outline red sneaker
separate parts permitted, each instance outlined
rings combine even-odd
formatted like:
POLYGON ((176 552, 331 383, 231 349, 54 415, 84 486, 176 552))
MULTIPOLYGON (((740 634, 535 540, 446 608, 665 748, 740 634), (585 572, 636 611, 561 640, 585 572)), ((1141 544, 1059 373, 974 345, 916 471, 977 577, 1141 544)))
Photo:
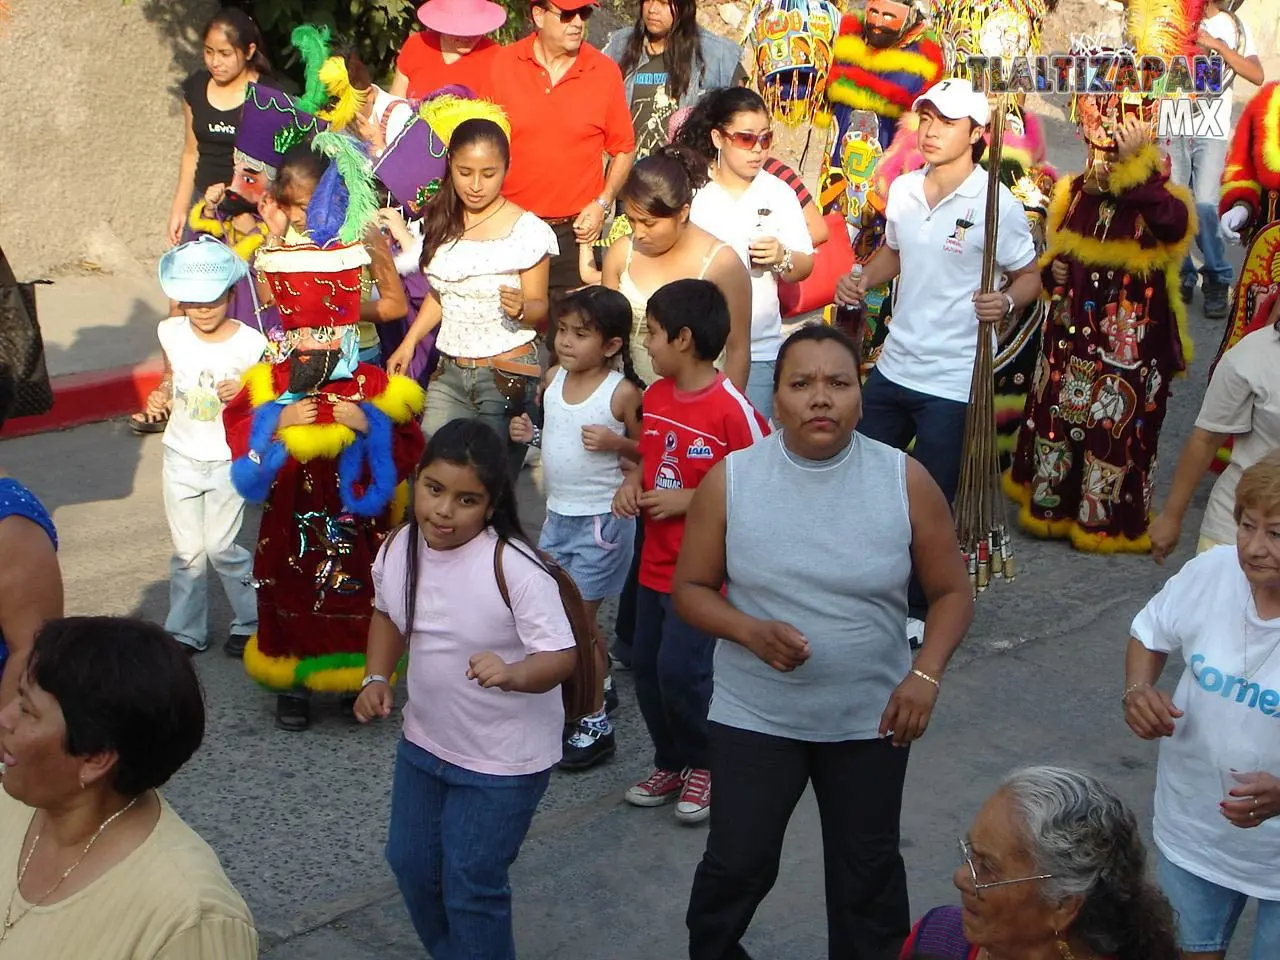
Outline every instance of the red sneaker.
POLYGON ((676 806, 675 816, 678 821, 688 824, 698 823, 709 817, 711 801, 711 775, 708 769, 692 769, 687 772, 676 806))
POLYGON ((659 806, 672 801, 681 793, 685 778, 683 772, 657 769, 645 780, 629 788, 624 795, 625 800, 632 805, 643 807, 659 806))

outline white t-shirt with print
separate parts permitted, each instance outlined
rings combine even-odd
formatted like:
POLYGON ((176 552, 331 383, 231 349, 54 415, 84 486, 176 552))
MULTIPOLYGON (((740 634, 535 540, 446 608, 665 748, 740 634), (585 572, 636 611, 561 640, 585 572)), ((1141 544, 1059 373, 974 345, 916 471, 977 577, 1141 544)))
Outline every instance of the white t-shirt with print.
POLYGON ((1214 370, 1195 425, 1208 432, 1233 435, 1230 463, 1215 482, 1203 518, 1200 535, 1218 543, 1235 543, 1236 527, 1234 512, 1236 487, 1242 473, 1280 445, 1280 335, 1269 325, 1243 338, 1224 354, 1214 370))
POLYGON ((1280 619, 1260 620, 1234 546, 1218 546, 1190 560, 1134 618, 1131 635, 1153 652, 1180 653, 1187 665, 1172 700, 1185 715, 1175 720, 1175 734, 1161 740, 1155 798, 1154 839, 1161 852, 1176 865, 1208 881, 1259 899, 1280 901, 1280 818, 1273 818, 1247 830, 1233 825, 1218 810, 1225 795, 1219 765, 1234 766, 1230 758, 1255 751, 1259 768, 1280 777, 1280 619))
POLYGON ((771 269, 752 267, 748 246, 755 238, 773 236, 784 247, 796 253, 813 254, 813 245, 799 200, 794 190, 779 178, 761 170, 740 197, 735 197, 713 180, 695 193, 690 209, 690 221, 732 248, 749 271, 752 294, 751 361, 774 362, 781 344, 781 313, 776 276, 771 269))
MULTIPOLYGON (((886 204, 885 243, 899 254, 901 264, 887 336, 875 367, 883 376, 899 386, 932 396, 967 404, 969 398, 979 327, 973 300, 981 282, 988 172, 978 165, 956 190, 931 209, 925 198, 925 168, 900 175, 891 184, 886 204)), ((1034 262, 1036 251, 1023 208, 1002 183, 999 188, 999 224, 995 256, 997 268, 1006 273, 1022 269, 1034 262)))
POLYGON ((532 213, 523 212, 505 237, 482 240, 461 239, 448 243, 435 252, 425 272, 432 287, 441 300, 442 318, 436 343, 438 350, 450 357, 476 359, 498 356, 531 342, 537 337, 536 331, 510 318, 501 307, 501 286, 520 287, 519 273, 558 253, 558 243, 551 227, 532 213))
POLYGON ((163 445, 188 458, 197 461, 224 461, 232 459, 222 420, 223 404, 217 395, 216 384, 225 380, 239 380, 247 370, 261 360, 267 345, 265 337, 259 332, 235 320, 226 321, 238 328, 230 338, 220 342, 210 342, 197 337, 185 315, 164 319, 158 326, 158 337, 171 366, 173 390, 172 410, 163 437, 163 445))
MULTIPOLYGON (((1231 49, 1239 51, 1245 58, 1258 56, 1251 32, 1243 20, 1238 21, 1244 37, 1237 32, 1236 19, 1224 10, 1202 21, 1201 27, 1207 33, 1223 42, 1231 49)), ((1232 108, 1235 73, 1224 62, 1223 71, 1223 89, 1218 98, 1226 104, 1218 109, 1225 111, 1223 116, 1230 117, 1232 108)), ((1231 129, 1225 126, 1221 136, 1213 139, 1230 139, 1231 129)))

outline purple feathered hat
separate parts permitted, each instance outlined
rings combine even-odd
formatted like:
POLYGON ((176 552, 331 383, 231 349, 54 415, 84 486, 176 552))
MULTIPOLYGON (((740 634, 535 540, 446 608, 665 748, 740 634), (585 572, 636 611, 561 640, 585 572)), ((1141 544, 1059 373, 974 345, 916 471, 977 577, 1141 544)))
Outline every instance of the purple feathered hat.
POLYGON ((235 161, 238 165, 245 159, 265 166, 269 177, 273 179, 282 161, 284 153, 297 144, 308 140, 323 127, 320 120, 297 108, 290 96, 271 88, 250 82, 248 86, 235 142, 235 161))

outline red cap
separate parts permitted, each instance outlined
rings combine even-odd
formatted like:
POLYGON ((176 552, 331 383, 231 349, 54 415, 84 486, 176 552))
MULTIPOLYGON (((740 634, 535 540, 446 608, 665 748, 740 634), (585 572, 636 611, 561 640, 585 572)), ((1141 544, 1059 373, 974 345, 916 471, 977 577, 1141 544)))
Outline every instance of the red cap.
POLYGON ((255 268, 263 274, 273 294, 285 331, 316 327, 342 327, 358 323, 363 294, 362 269, 371 261, 363 244, 323 248, 312 246, 287 247, 261 251, 255 260, 255 268))

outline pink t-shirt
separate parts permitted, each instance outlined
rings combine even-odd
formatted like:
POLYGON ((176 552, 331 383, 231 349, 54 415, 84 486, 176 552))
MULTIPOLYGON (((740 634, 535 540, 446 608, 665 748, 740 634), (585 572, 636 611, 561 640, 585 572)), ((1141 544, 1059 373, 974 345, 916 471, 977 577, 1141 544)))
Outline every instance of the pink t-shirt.
POLYGON ((481 686, 465 677, 471 655, 489 650, 510 663, 535 653, 560 651, 573 647, 575 642, 556 584, 549 574, 521 553, 522 547, 510 544, 503 552, 504 573, 513 609, 508 610, 499 592, 493 567, 497 535, 489 528, 463 546, 447 551, 432 551, 412 526, 386 542, 372 569, 376 608, 386 614, 408 638, 407 701, 402 715, 406 739, 449 763, 482 774, 513 776, 545 771, 561 759, 564 715, 560 688, 541 694, 514 693, 481 686), (413 631, 406 631, 405 575, 409 535, 419 550, 416 606, 413 631))

